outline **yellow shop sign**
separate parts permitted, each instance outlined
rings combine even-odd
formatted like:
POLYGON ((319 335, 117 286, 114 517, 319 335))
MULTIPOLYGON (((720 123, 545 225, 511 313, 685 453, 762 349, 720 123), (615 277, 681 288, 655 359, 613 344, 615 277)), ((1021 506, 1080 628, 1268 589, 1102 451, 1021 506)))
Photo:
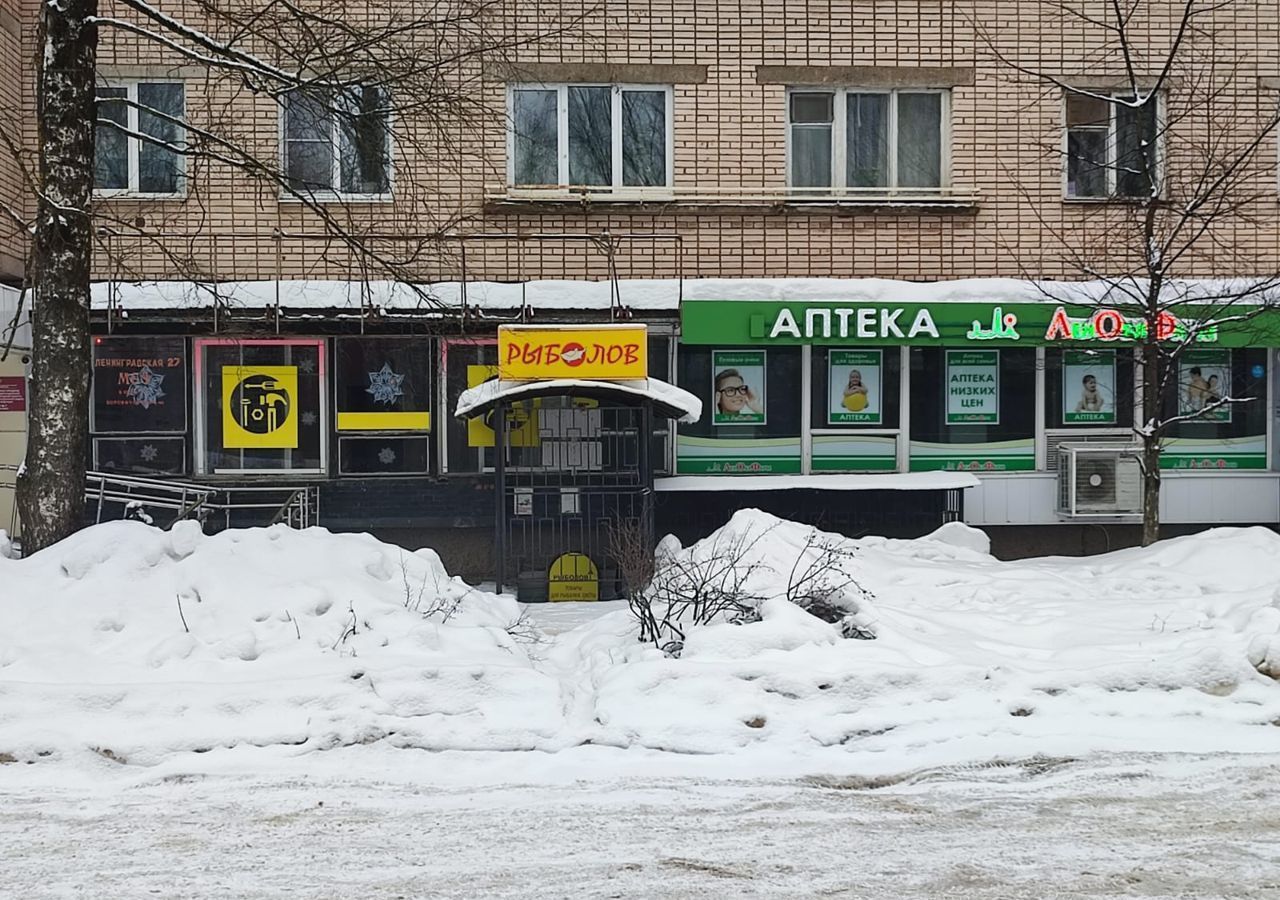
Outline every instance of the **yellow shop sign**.
POLYGON ((642 380, 647 378, 647 331, 644 325, 604 325, 591 327, 505 326, 499 328, 499 375, 504 380, 537 380, 563 378, 603 380, 642 380))
POLYGON ((553 602, 564 601, 599 601, 599 573, 596 565, 588 556, 575 552, 571 552, 562 555, 552 562, 548 574, 548 599, 553 602))
POLYGON ((224 448, 262 448, 293 449, 298 447, 298 371, 296 366, 245 366, 222 366, 222 416, 224 448))

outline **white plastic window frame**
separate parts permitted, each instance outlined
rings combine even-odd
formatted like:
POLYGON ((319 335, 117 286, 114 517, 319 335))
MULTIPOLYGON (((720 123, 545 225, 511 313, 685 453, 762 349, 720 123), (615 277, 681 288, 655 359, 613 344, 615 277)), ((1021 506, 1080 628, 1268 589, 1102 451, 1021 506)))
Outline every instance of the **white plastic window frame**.
MULTIPOLYGON (((1064 90, 1060 108, 1062 125, 1060 151, 1062 156, 1061 173, 1061 190, 1063 200, 1074 203, 1092 203, 1139 200, 1143 198, 1131 195, 1116 194, 1117 170, 1117 104, 1108 99, 1109 118, 1106 145, 1107 149, 1106 172, 1106 193, 1102 195, 1078 195, 1069 192, 1069 137, 1072 130, 1068 124, 1067 105, 1071 96, 1085 96, 1064 90)), ((1163 196, 1165 177, 1165 96, 1162 91, 1156 95, 1156 146, 1156 198, 1163 196)), ((1128 91, 1113 91, 1088 92, 1104 98, 1118 98, 1128 95, 1128 91)))
MULTIPOLYGON (((346 192, 336 189, 309 191, 302 189, 290 190, 281 185, 280 203, 301 203, 305 201, 324 203, 388 203, 394 200, 396 180, 395 103, 388 90, 387 139, 387 190, 379 193, 358 193, 346 192)), ((282 95, 278 103, 277 133, 281 182, 288 180, 288 147, 286 123, 287 111, 287 95, 282 95)), ((330 114, 331 143, 333 150, 331 161, 332 184, 341 185, 341 142, 338 135, 333 133, 336 129, 336 120, 330 114)))
POLYGON ((506 181, 509 188, 516 189, 572 188, 575 193, 597 191, 636 196, 670 194, 674 184, 674 90, 672 85, 656 84, 572 82, 568 83, 512 83, 507 86, 506 181), (569 185, 568 118, 568 89, 572 88, 602 87, 611 89, 611 185, 569 185), (623 182, 622 120, 622 96, 623 92, 664 92, 665 132, 665 184, 660 186, 627 186, 623 182), (557 95, 557 185, 516 185, 514 181, 515 165, 515 93, 522 90, 541 91, 555 90, 557 95))
POLYGON ((833 195, 841 196, 864 197, 870 200, 894 196, 920 196, 945 195, 951 187, 952 139, 951 112, 951 88, 873 88, 793 85, 787 88, 785 98, 785 122, 786 183, 789 193, 795 192, 799 197, 827 198, 833 195), (881 189, 860 188, 850 191, 847 185, 847 98, 848 94, 877 94, 889 96, 888 146, 889 184, 881 189), (934 187, 898 187, 898 96, 903 94, 935 94, 941 97, 940 120, 940 186, 934 187), (792 98, 793 94, 833 94, 832 141, 832 175, 830 188, 796 188, 792 181, 792 98))
MULTIPOLYGON (((139 133, 139 115, 138 86, 145 84, 170 84, 182 86, 182 112, 180 117, 183 122, 187 122, 187 91, 185 81, 180 78, 154 78, 140 77, 126 79, 116 78, 100 80, 94 89, 125 89, 126 123, 126 135, 127 163, 129 186, 125 188, 93 188, 93 196, 98 199, 183 199, 187 196, 186 157, 184 153, 178 153, 178 168, 177 189, 172 192, 144 192, 138 189, 140 178, 140 146, 144 139, 134 136, 139 133)), ((95 123, 95 128, 105 127, 95 123)), ((185 142, 179 140, 179 147, 185 142)))

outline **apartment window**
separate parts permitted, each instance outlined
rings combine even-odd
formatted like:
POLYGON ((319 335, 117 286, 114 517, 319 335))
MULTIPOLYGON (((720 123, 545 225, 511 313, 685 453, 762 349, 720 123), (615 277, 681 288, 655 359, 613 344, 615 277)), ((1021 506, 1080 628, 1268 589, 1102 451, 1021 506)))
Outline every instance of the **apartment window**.
POLYGON ((185 96, 184 85, 180 82, 140 82, 97 87, 97 128, 95 138, 95 190, 102 195, 176 195, 183 190, 184 159, 182 149, 185 96))
POLYGON ((1135 107, 1133 97, 1124 95, 1085 95, 1068 93, 1066 97, 1066 196, 1072 198, 1144 197, 1151 195, 1156 186, 1159 156, 1158 98, 1135 107))
POLYGON ((833 190, 862 194, 936 191, 946 185, 948 92, 939 90, 862 91, 854 89, 826 90, 792 89, 788 96, 789 160, 789 184, 799 194, 825 195, 833 190))
POLYGON ((284 169, 289 188, 304 193, 332 194, 347 197, 378 197, 390 193, 392 176, 390 137, 390 97, 382 87, 351 86, 344 89, 311 88, 294 91, 285 96, 283 121, 284 169))
POLYGON ((561 85, 512 87, 510 94, 509 182, 515 186, 567 185, 618 188, 650 188, 671 186, 671 137, 672 93, 669 86, 561 85))

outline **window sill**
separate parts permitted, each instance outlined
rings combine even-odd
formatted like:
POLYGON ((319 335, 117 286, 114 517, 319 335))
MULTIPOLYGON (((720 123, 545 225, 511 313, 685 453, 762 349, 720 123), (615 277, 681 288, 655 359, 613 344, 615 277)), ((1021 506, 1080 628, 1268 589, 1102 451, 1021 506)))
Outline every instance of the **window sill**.
MULTIPOLYGON (((1118 195, 1096 196, 1079 196, 1063 195, 1062 202, 1066 205, 1080 205, 1084 206, 1095 205, 1141 205, 1152 198, 1143 196, 1126 196, 1118 195)), ((1165 202, 1163 198, 1157 197, 1155 202, 1160 203, 1165 202)))
POLYGON ((346 194, 331 192, 318 192, 304 198, 299 198, 292 195, 281 195, 278 200, 279 204, 303 206, 312 203, 324 205, 333 204, 361 204, 382 205, 394 203, 394 197, 391 193, 381 194, 346 194))
POLYGON ((93 201, 160 202, 182 202, 188 199, 187 191, 172 193, 147 193, 124 190, 109 190, 103 191, 95 190, 92 195, 93 201))
POLYGON ((799 193, 786 189, 733 188, 727 189, 596 189, 553 187, 543 188, 491 186, 485 190, 484 212, 495 215, 519 212, 564 213, 568 211, 609 214, 632 212, 705 215, 850 215, 859 213, 900 212, 916 213, 925 212, 953 213, 975 212, 978 205, 978 192, 967 189, 948 188, 926 193, 799 193))

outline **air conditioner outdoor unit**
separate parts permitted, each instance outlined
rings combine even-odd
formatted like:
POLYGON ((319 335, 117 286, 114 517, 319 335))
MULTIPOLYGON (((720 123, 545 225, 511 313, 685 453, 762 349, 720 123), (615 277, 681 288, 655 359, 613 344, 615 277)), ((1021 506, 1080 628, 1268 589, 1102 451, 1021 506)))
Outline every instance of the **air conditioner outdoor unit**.
POLYGON ((1121 443, 1059 444, 1058 484, 1059 488, 1059 514, 1071 518, 1112 518, 1141 516, 1143 506, 1143 488, 1139 446, 1121 443))

